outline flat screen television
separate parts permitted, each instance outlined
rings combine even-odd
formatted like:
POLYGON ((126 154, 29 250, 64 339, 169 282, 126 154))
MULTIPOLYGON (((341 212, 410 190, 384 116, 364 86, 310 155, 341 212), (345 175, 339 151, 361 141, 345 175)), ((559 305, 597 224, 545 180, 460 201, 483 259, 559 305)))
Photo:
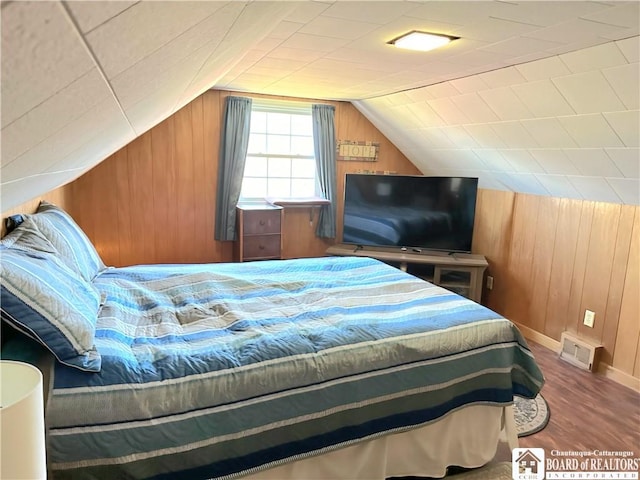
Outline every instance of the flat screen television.
POLYGON ((471 252, 478 178, 364 174, 347 174, 345 179, 343 229, 343 243, 358 245, 363 247, 370 246, 397 247, 415 251, 430 250, 453 252, 471 252))

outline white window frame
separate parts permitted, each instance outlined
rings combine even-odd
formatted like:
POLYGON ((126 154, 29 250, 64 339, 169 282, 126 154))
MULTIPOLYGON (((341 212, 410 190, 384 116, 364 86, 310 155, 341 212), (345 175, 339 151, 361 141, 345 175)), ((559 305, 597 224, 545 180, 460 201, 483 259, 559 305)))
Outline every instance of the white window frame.
MULTIPOLYGON (((291 114, 303 114, 311 117, 312 108, 310 103, 254 98, 252 101, 252 112, 278 113, 291 114)), ((314 155, 282 154, 276 154, 264 152, 253 151, 247 151, 247 158, 254 157, 269 159, 277 159, 281 158, 290 159, 292 163, 297 159, 312 160, 314 167, 314 189, 311 195, 302 197, 287 195, 277 195, 279 199, 311 199, 318 198, 319 186, 317 173, 314 155)), ((243 176, 243 185, 245 177, 254 178, 288 178, 291 186, 291 180, 298 178, 302 179, 311 177, 296 177, 291 170, 288 177, 269 177, 268 164, 266 175, 247 175, 246 166, 243 176)), ((245 202, 262 202, 266 198, 263 196, 256 196, 246 195, 246 192, 241 192, 240 201, 245 202)), ((272 198, 276 195, 268 195, 272 198)))

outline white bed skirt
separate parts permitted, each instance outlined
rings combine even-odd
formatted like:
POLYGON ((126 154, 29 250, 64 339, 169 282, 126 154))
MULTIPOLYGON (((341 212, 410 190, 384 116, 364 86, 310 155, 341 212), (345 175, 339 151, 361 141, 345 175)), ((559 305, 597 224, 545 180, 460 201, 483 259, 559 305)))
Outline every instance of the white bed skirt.
POLYGON ((288 463, 242 477, 243 480, 381 480, 395 476, 410 476, 443 477, 448 466, 454 465, 469 468, 479 467, 493 460, 510 461, 510 451, 518 446, 518 441, 512 406, 507 407, 483 405, 472 405, 449 414, 437 422, 402 433, 392 434, 312 457, 288 463))

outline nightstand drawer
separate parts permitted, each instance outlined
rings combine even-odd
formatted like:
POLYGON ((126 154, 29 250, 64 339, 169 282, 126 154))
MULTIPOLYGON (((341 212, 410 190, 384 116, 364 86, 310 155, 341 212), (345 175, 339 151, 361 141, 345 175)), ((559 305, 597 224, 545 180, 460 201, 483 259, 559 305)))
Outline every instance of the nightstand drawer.
POLYGON ((243 219, 243 230, 245 235, 258 235, 268 233, 280 233, 281 229, 281 210, 249 210, 244 212, 243 219))
POLYGON ((263 235, 249 236, 244 238, 243 247, 243 260, 274 258, 280 258, 281 250, 281 237, 278 233, 273 235, 263 235))

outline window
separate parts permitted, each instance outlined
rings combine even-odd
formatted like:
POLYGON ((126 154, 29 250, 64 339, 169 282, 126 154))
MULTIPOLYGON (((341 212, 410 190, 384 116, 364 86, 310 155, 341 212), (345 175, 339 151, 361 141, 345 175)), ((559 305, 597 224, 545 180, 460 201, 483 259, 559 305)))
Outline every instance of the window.
POLYGON ((240 198, 244 200, 261 199, 268 197, 290 198, 295 197, 314 197, 317 193, 311 110, 311 105, 291 102, 276 102, 253 98, 249 142, 240 198))

